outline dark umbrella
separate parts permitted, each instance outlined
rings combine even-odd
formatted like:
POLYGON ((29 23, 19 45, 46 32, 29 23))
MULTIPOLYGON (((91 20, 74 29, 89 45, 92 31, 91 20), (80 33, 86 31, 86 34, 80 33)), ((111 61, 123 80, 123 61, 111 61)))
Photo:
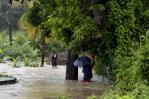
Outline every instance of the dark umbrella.
POLYGON ((82 57, 77 58, 73 64, 75 65, 73 66, 80 67, 86 66, 91 64, 91 59, 90 58, 86 56, 82 56, 82 57))

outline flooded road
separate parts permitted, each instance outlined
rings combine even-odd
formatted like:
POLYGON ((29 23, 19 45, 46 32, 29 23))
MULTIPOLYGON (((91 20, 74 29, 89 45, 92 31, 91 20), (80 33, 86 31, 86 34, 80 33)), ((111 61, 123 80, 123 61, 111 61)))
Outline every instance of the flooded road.
POLYGON ((0 99, 56 99, 60 96, 64 96, 73 97, 70 99, 87 99, 84 97, 86 97, 93 94, 98 96, 103 94, 104 90, 105 90, 107 85, 98 82, 99 78, 94 75, 93 82, 89 83, 80 82, 83 76, 81 68, 79 68, 79 81, 65 81, 65 76, 66 66, 60 66, 59 64, 57 69, 53 69, 50 65, 46 65, 43 67, 28 67, 12 68, 14 67, 7 65, 9 64, 0 64, 0 73, 4 73, 16 77, 18 81, 18 83, 10 85, 1 85, 0 88, 0 99))

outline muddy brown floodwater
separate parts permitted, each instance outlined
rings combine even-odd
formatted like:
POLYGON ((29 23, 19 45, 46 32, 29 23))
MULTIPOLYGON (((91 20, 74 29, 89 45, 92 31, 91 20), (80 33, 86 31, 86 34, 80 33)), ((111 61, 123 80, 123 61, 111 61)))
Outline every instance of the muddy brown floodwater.
POLYGON ((81 82, 83 75, 81 71, 81 68, 79 68, 79 81, 65 81, 65 76, 66 66, 58 65, 58 68, 56 69, 51 69, 53 68, 49 65, 45 65, 44 67, 26 67, 14 68, 9 64, 8 63, 4 64, 1 63, 0 66, 0 73, 8 74, 13 76, 17 78, 18 81, 19 82, 15 84, 3 85, 0 86, 0 99, 56 99, 60 96, 64 96, 73 97, 70 99, 87 99, 84 97, 86 97, 93 94, 93 95, 97 95, 99 96, 103 94, 108 85, 98 82, 98 77, 94 76, 91 83, 81 82))

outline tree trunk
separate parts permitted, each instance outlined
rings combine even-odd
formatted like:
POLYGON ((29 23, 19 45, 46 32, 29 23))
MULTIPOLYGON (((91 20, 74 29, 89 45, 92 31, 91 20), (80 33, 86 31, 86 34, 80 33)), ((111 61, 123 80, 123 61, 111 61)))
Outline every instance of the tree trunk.
POLYGON ((66 72, 66 80, 78 80, 78 67, 75 67, 73 64, 74 60, 75 61, 78 56, 79 55, 73 54, 72 53, 69 49, 68 51, 67 63, 66 72))
POLYGON ((12 34, 11 25, 12 24, 8 23, 9 33, 9 39, 10 47, 12 44, 12 34))
POLYGON ((45 53, 45 33, 42 33, 41 36, 41 67, 45 66, 44 65, 44 61, 45 53))

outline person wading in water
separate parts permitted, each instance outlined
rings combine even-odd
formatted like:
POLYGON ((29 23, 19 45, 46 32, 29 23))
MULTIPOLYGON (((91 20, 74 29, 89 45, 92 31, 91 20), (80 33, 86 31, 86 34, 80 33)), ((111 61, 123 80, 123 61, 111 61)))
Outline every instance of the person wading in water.
POLYGON ((54 67, 57 68, 57 61, 58 57, 56 52, 54 51, 52 51, 51 56, 50 54, 52 67, 53 69, 54 67))

